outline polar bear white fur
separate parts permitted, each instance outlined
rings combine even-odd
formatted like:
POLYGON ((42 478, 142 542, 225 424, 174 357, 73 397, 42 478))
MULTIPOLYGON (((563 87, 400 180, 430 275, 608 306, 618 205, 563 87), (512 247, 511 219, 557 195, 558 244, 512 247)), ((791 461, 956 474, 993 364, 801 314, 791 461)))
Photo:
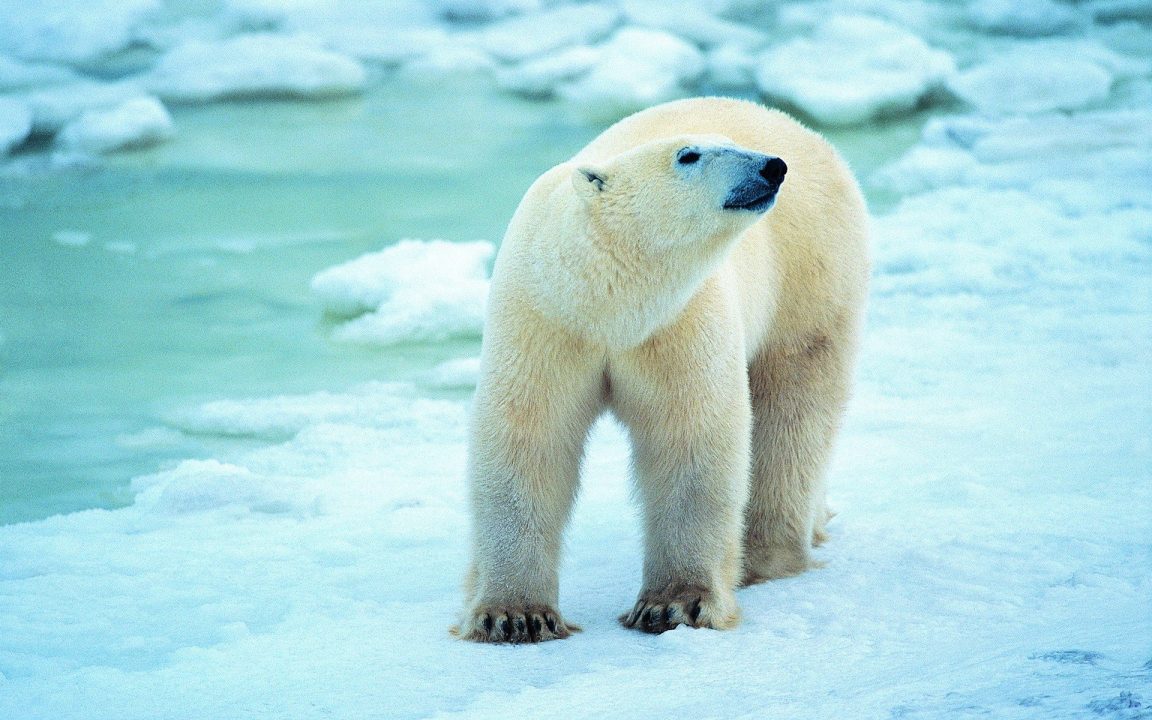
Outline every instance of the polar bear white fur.
POLYGON ((574 628, 557 610, 560 538, 574 501, 587 432, 598 415, 610 408, 629 430, 645 529, 643 584, 636 606, 621 618, 624 625, 655 633, 680 625, 730 629, 740 620, 734 588, 812 568, 811 546, 825 538, 824 468, 848 393, 869 271, 866 208, 856 182, 837 152, 820 136, 779 112, 734 99, 697 98, 655 106, 616 123, 569 161, 547 171, 528 190, 511 222, 495 263, 470 435, 469 464, 473 518, 473 554, 459 636, 482 642, 532 642, 567 637, 574 628))

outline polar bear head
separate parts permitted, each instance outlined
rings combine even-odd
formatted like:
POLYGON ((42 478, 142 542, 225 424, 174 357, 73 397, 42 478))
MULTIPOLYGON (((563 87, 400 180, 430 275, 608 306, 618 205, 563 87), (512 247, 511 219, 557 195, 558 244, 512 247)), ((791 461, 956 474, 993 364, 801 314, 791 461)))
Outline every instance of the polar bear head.
POLYGON ((587 211, 590 228, 596 234, 608 234, 621 241, 625 236, 669 246, 711 239, 722 240, 736 236, 772 207, 787 170, 784 160, 738 146, 726 137, 717 135, 689 135, 647 142, 617 156, 602 165, 579 164, 572 174, 572 183, 587 211))
POLYGON ((568 172, 569 180, 548 191, 546 202, 529 202, 529 209, 510 226, 510 237, 530 236, 532 251, 524 251, 521 276, 530 290, 534 307, 545 315, 562 320, 565 326, 612 348, 634 347, 676 316, 744 233, 772 208, 788 167, 782 159, 738 146, 728 138, 720 135, 684 135, 648 141, 614 155, 580 156, 558 168, 568 172))

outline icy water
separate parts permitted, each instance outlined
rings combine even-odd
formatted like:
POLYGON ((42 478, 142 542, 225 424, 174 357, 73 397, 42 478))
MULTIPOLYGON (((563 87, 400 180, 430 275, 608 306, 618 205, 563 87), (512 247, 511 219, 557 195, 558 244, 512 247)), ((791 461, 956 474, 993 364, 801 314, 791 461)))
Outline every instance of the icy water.
MULTIPOLYGON (((164 429, 164 418, 175 409, 209 399, 339 389, 364 380, 416 379, 436 362, 477 353, 478 340, 378 348, 331 343, 321 305, 309 294, 309 280, 317 271, 405 238, 498 241, 521 194, 541 171, 567 157, 603 128, 575 121, 558 106, 522 101, 472 83, 422 87, 386 82, 361 98, 321 103, 257 102, 176 108, 177 138, 150 150, 112 156, 98 166, 0 176, 0 523, 18 522, 85 508, 122 506, 132 501, 128 481, 177 459, 221 452, 220 438, 198 438, 164 429)), ((920 123, 914 119, 877 130, 868 128, 832 135, 862 174, 895 157, 917 140, 920 123)))

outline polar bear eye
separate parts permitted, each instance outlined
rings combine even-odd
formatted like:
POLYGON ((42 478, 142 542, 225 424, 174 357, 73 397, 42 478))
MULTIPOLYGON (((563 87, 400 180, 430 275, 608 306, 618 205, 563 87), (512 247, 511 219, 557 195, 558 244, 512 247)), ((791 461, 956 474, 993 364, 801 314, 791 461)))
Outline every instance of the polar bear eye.
POLYGON ((690 149, 684 148, 679 152, 677 160, 681 164, 685 165, 692 164, 698 161, 701 157, 700 153, 690 149))

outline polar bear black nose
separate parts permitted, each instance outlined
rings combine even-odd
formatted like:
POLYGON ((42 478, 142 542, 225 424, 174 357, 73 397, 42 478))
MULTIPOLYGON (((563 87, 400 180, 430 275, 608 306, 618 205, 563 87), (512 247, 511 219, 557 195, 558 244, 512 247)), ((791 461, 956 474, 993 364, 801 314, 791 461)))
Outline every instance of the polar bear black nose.
POLYGON ((759 172, 759 175, 771 184, 778 185, 782 182, 787 171, 787 165, 783 160, 777 157, 771 157, 765 163, 763 167, 759 172))

